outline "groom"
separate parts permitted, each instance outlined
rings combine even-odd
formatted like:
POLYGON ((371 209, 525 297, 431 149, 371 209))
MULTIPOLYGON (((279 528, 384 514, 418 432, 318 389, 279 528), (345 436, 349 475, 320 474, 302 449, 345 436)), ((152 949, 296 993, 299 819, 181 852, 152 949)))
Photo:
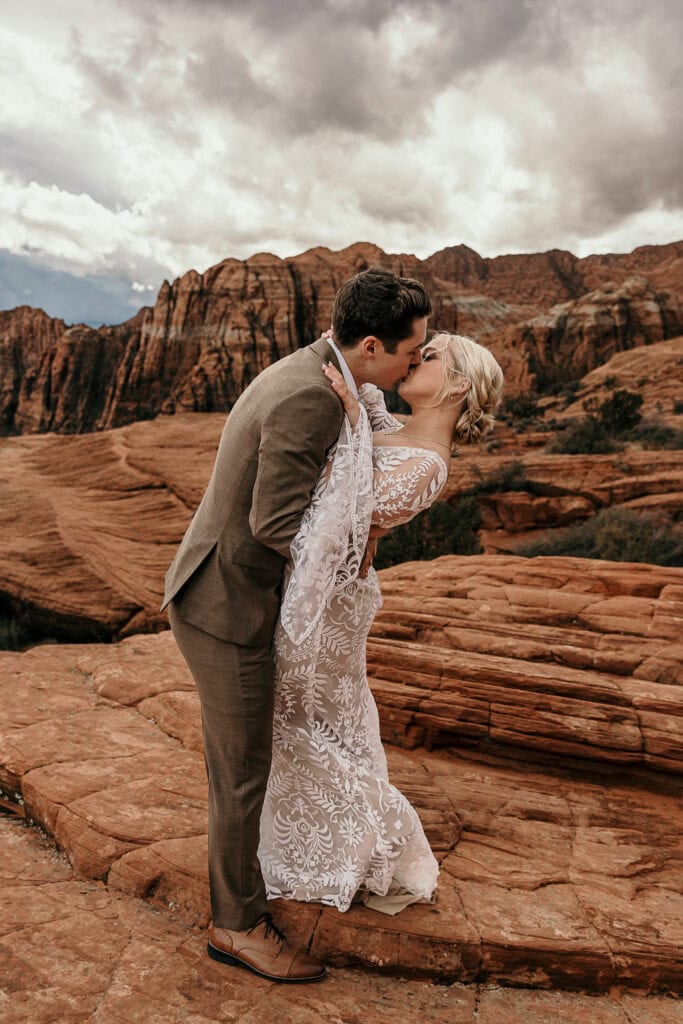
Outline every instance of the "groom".
POLYGON ((325 967, 291 945, 272 922, 257 854, 260 817, 270 769, 274 688, 272 644, 281 598, 281 585, 286 559, 330 447, 338 440, 344 409, 321 370, 329 360, 341 371, 353 394, 365 382, 391 390, 419 363, 432 301, 421 284, 381 269, 369 269, 348 280, 336 295, 332 317, 333 341, 323 338, 266 368, 239 397, 223 429, 210 482, 166 575, 164 600, 174 636, 195 680, 200 697, 206 766, 209 784, 209 874, 212 914, 207 951, 216 961, 243 966, 274 981, 312 981, 325 977, 325 967))

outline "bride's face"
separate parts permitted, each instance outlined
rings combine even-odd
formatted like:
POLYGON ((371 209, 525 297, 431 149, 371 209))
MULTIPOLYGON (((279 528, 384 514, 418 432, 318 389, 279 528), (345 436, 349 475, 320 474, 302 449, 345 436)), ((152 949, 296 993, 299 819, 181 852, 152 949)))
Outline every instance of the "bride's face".
POLYGON ((442 386, 442 365, 440 353, 432 350, 427 346, 421 363, 411 370, 408 375, 401 383, 398 388, 399 395, 409 404, 428 404, 436 398, 442 386))

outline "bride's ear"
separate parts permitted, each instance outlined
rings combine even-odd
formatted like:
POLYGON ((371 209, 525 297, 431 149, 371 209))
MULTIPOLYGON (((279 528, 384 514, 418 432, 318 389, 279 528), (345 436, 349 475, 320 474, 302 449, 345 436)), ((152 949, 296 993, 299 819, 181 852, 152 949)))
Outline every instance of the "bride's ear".
POLYGON ((462 375, 458 375, 458 381, 451 392, 450 391, 449 399, 453 401, 462 399, 470 389, 472 385, 472 383, 470 379, 462 375))

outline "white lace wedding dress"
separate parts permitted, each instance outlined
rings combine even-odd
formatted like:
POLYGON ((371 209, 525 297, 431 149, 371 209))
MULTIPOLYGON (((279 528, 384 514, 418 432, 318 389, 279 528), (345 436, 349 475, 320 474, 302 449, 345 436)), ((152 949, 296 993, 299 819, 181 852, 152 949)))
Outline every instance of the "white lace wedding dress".
POLYGON ((354 432, 346 419, 292 547, 293 559, 285 574, 283 604, 275 635, 276 684, 272 767, 262 815, 259 856, 268 896, 320 902, 346 911, 354 899, 363 898, 371 907, 391 913, 412 902, 432 899, 439 871, 415 809, 389 781, 385 754, 380 739, 378 713, 366 676, 366 638, 382 599, 374 568, 364 581, 357 576, 371 522, 385 528, 406 522, 434 501, 447 480, 449 468, 443 458, 428 449, 372 445, 372 431, 400 432, 402 424, 387 412, 381 392, 371 384, 360 388, 361 416, 354 432))

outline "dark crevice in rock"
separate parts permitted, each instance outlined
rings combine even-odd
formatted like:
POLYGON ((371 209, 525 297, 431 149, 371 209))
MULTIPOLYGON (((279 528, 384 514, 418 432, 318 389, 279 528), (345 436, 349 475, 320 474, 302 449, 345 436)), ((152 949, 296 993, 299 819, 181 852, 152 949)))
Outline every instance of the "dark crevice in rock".
POLYGON ((53 611, 38 604, 0 591, 0 650, 23 651, 40 644, 63 643, 87 644, 92 643, 112 643, 129 620, 139 613, 139 608, 123 622, 110 625, 82 616, 53 611))

